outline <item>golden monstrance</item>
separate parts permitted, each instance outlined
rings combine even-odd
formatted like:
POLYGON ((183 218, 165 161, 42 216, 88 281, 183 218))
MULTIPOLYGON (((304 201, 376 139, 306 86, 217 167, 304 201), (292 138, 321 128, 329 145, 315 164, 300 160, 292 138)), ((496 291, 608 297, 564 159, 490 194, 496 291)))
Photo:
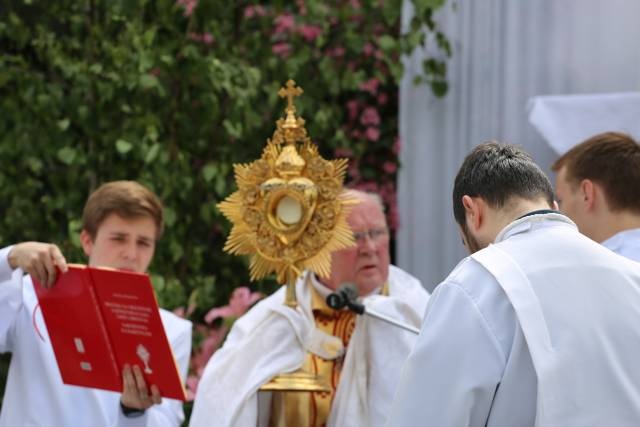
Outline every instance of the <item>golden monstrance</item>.
MULTIPOLYGON (((300 96, 303 92, 292 79, 278 92, 279 96, 287 99, 284 119, 278 119, 272 138, 268 139, 261 158, 250 163, 233 165, 238 190, 218 205, 221 212, 232 222, 233 226, 223 249, 232 254, 250 256, 250 280, 257 280, 275 272, 279 283, 287 285, 285 304, 295 310, 297 304, 294 284, 304 270, 309 270, 321 277, 329 277, 331 270, 331 252, 354 245, 352 233, 346 221, 348 209, 357 201, 345 198, 342 193, 345 174, 348 163, 347 159, 327 160, 321 157, 316 146, 307 135, 304 119, 296 115, 293 97, 300 96)), ((260 390, 301 391, 329 391, 328 386, 320 383, 314 375, 299 370, 290 374, 280 374, 260 390)))

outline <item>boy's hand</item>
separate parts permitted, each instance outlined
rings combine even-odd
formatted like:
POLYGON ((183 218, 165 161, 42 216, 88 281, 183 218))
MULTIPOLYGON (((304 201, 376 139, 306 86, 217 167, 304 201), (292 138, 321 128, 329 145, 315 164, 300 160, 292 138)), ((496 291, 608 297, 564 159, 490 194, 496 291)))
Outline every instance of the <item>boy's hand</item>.
POLYGON ((123 371, 123 392, 121 398, 121 402, 125 407, 145 410, 155 404, 160 404, 162 400, 160 394, 159 390, 156 385, 151 385, 150 392, 148 388, 140 367, 136 365, 132 367, 125 365, 123 371))
POLYGON ((37 242, 26 242, 14 245, 8 255, 8 261, 11 269, 20 268, 26 273, 32 276, 46 288, 51 287, 55 281, 57 273, 56 266, 63 272, 67 272, 67 263, 59 248, 53 244, 37 242))

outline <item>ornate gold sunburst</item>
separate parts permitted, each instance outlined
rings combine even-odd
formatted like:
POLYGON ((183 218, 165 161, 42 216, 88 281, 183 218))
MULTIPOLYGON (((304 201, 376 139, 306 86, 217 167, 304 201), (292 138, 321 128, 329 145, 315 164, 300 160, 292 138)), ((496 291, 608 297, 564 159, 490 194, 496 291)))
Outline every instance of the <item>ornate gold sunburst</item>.
POLYGON ((231 254, 250 255, 250 274, 253 281, 275 272, 278 282, 292 284, 304 269, 308 269, 323 277, 329 277, 331 269, 331 252, 350 246, 355 243, 346 219, 350 207, 357 200, 345 198, 342 191, 348 161, 344 159, 328 160, 321 157, 316 146, 311 141, 304 126, 305 120, 297 116, 293 98, 302 94, 302 89, 296 86, 294 81, 290 80, 278 93, 283 98, 287 98, 286 116, 276 121, 276 129, 263 151, 261 158, 250 163, 234 165, 235 177, 238 189, 218 205, 219 209, 234 225, 223 249, 231 254))

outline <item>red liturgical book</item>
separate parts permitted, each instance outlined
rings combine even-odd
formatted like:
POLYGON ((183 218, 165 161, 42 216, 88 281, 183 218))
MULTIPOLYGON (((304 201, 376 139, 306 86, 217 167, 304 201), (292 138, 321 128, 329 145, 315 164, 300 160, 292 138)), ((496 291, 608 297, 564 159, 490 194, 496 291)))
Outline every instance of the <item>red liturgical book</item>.
POLYGON ((140 366, 148 386, 155 383, 163 397, 185 400, 186 396, 176 363, 162 324, 156 298, 148 276, 143 274, 71 264, 67 273, 59 274, 56 282, 52 288, 46 289, 36 282, 35 289, 63 381, 67 384, 122 392, 122 370, 125 364, 140 366))

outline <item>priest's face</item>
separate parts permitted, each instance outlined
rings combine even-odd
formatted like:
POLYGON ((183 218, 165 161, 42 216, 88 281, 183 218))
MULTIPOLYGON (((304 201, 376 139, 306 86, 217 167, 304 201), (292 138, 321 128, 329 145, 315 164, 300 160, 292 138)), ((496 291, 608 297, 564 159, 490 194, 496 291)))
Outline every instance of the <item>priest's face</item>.
POLYGON ((150 217, 123 218, 112 212, 101 222, 93 239, 86 230, 82 231, 80 237, 84 252, 89 257, 89 265, 105 267, 141 273, 145 273, 153 257, 155 248, 156 226, 154 220, 150 217))
POLYGON ((332 270, 330 280, 322 280, 328 288, 335 289, 346 283, 353 283, 358 286, 360 295, 365 295, 384 285, 388 277, 390 259, 389 250, 389 233, 387 228, 386 219, 378 203, 370 197, 364 197, 352 210, 348 218, 348 222, 356 239, 356 246, 338 251, 332 253, 332 270))

